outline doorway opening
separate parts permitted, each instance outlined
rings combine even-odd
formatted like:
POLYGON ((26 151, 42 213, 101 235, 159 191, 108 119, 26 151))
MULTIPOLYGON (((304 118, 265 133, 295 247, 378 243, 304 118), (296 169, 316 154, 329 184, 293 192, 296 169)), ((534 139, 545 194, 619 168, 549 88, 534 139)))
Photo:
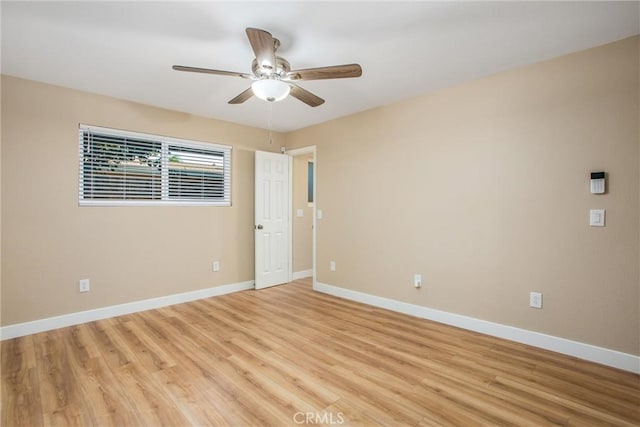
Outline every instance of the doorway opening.
POLYGON ((316 183, 317 171, 316 146, 311 146, 285 152, 290 156, 290 187, 291 219, 290 223, 291 249, 290 255, 291 281, 310 277, 315 285, 316 214, 316 183))

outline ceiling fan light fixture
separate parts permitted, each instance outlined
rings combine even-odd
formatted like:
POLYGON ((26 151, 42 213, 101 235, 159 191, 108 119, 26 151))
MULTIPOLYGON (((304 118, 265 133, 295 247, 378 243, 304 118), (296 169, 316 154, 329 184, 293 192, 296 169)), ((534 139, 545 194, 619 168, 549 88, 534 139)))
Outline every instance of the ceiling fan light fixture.
POLYGON ((251 84, 252 90, 255 96, 265 101, 272 102, 276 102, 282 100, 288 96, 291 88, 288 84, 282 81, 274 79, 265 79, 261 80, 257 80, 251 84))

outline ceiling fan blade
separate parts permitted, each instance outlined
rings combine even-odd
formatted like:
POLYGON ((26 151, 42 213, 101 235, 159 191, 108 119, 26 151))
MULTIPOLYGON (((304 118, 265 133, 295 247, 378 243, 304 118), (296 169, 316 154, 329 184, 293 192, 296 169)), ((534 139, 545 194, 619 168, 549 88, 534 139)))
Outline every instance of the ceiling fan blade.
POLYGON ((290 83, 289 84, 291 88, 290 95, 294 97, 312 107, 314 107, 324 104, 325 100, 306 90, 294 84, 290 83))
POLYGON ((362 74, 362 70, 360 64, 344 64, 346 65, 329 66, 297 70, 293 70, 286 74, 288 79, 295 80, 313 80, 330 79, 345 78, 360 77, 362 74))
POLYGON ((217 75, 230 76, 241 77, 247 79, 251 79, 255 77, 253 75, 237 72, 224 71, 211 69, 194 67, 177 65, 173 65, 172 67, 174 70, 181 71, 201 73, 212 74, 217 75))
POLYGON ((254 95, 254 94, 251 87, 248 88, 248 89, 242 92, 238 95, 229 101, 227 102, 230 104, 238 104, 242 103, 246 101, 254 95))
POLYGON ((275 71, 276 66, 275 49, 274 40, 272 36, 269 32, 263 30, 252 28, 246 28, 246 33, 252 48, 256 56, 256 60, 259 66, 266 67, 275 71))

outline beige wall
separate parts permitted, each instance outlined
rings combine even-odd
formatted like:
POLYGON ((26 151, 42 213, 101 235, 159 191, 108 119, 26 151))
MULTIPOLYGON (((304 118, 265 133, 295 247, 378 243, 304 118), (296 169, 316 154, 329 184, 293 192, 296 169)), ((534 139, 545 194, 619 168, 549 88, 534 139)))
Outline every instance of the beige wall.
POLYGON ((293 256, 293 272, 297 272, 312 269, 313 265, 312 258, 312 243, 313 209, 308 203, 307 184, 308 165, 309 159, 307 155, 301 155, 293 158, 293 211, 292 215, 293 221, 293 246, 292 250, 293 256), (302 209, 303 213, 302 217, 297 216, 298 209, 302 209))
POLYGON ((254 279, 253 226, 254 150, 272 151, 283 145, 281 133, 274 135, 274 145, 267 144, 267 131, 237 125, 14 78, 2 75, 2 326, 100 307, 250 280, 254 279), (233 145, 232 207, 78 207, 78 123, 88 124, 233 145), (78 281, 81 277, 91 279, 91 292, 83 294, 78 293, 78 281), (213 260, 221 261, 221 271, 213 274, 211 266, 213 260))
POLYGON ((2 326, 68 313, 253 279, 253 151, 286 145, 288 149, 317 145, 318 203, 324 218, 318 221, 318 281, 329 284, 640 355, 640 221, 639 208, 640 170, 638 37, 526 67, 274 138, 273 147, 266 143, 266 131, 3 76, 2 81, 1 183, 2 326), (77 128, 78 122, 233 145, 233 207, 210 207, 77 207, 77 128), (593 169, 609 172, 609 193, 600 197, 589 194, 588 175, 593 169), (587 224, 589 208, 607 208, 607 228, 590 228, 587 224), (544 308, 538 311, 527 306, 529 290, 544 292, 544 308), (90 277, 92 292, 78 294, 77 280, 90 277), (411 277, 418 272, 424 275, 424 288, 415 291, 411 277), (222 271, 211 273, 211 261, 221 260, 222 271), (329 272, 329 260, 337 261, 337 272, 329 272))
POLYGON ((639 202, 639 172, 638 37, 555 59, 291 133, 286 135, 286 148, 317 145, 317 207, 323 211, 323 219, 317 221, 317 275, 320 282, 639 355, 640 351, 639 202), (589 194, 589 171, 603 170, 609 173, 609 191, 605 196, 589 194), (589 208, 606 208, 606 228, 588 227, 589 208), (530 290, 544 293, 544 308, 539 310, 527 307, 530 290), (423 273, 423 289, 413 289, 413 273, 423 273), (329 260, 336 260, 337 271, 329 272, 329 260))
MULTIPOLYGON (((1 133, 3 119, 2 118, 2 102, 0 102, 0 325, 2 325, 1 318, 2 320, 2 243, 1 245, 2 239, 2 196, 2 154, 2 131, 1 133)), ((0 79, 0 101, 2 98, 2 83, 0 79)))

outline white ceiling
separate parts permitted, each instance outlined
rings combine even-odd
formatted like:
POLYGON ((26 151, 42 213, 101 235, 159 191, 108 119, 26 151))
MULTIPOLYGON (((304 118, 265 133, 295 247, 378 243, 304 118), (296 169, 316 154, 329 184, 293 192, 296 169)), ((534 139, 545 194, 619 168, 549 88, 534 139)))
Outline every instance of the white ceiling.
POLYGON ((269 127, 269 109, 271 105, 273 130, 290 131, 517 67, 624 38, 640 32, 639 2, 255 2, 2 2, 2 73, 161 107, 263 128, 269 127), (312 108, 291 97, 273 105, 253 98, 241 105, 230 105, 226 102, 248 87, 250 82, 241 78, 178 72, 170 68, 176 64, 250 73, 253 54, 244 31, 247 26, 265 29, 281 40, 279 52, 296 69, 357 62, 364 68, 362 78, 301 82, 301 86, 327 100, 323 106, 312 108))

